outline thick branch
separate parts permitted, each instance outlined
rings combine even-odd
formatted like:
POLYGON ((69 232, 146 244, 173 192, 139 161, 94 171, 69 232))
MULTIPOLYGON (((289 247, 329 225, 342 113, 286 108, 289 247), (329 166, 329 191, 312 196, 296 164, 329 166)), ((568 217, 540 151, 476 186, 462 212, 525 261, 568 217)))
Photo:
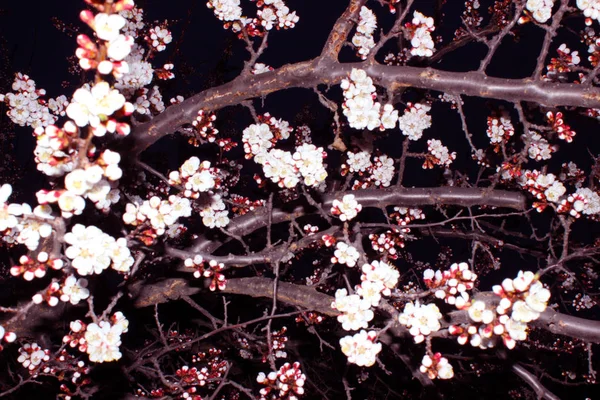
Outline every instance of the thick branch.
POLYGON ((525 369, 522 365, 518 364, 514 364, 512 367, 513 372, 527 383, 535 392, 539 399, 556 400, 560 400, 560 398, 555 395, 542 385, 540 381, 530 372, 525 369))
POLYGON ((541 314, 540 318, 532 322, 533 325, 547 330, 553 333, 567 336, 579 339, 587 342, 600 343, 600 321, 589 320, 555 312, 555 311, 548 309, 541 314))
MULTIPOLYGON (((363 207, 372 207, 381 208, 392 205, 412 207, 431 205, 457 205, 466 207, 480 205, 511 208, 519 210, 525 210, 525 198, 523 193, 498 190, 490 190, 475 188, 445 187, 431 188, 403 188, 395 187, 386 189, 369 189, 338 193, 324 196, 321 204, 324 209, 329 209, 334 199, 341 199, 344 194, 353 194, 363 207)), ((267 220, 267 209, 263 207, 253 212, 234 219, 227 228, 234 235, 244 236, 264 226, 267 220)), ((276 209, 272 210, 272 220, 274 224, 288 221, 306 214, 303 207, 298 207, 291 211, 276 209)), ((205 251, 210 252, 219 245, 204 238, 200 238, 189 251, 193 252, 205 251)))
POLYGON ((348 35, 358 19, 358 16, 361 8, 366 2, 366 0, 351 0, 349 5, 343 14, 338 19, 333 27, 324 47, 321 54, 324 59, 338 61, 338 55, 343 45, 346 41, 348 35))
MULTIPOLYGON (((335 316, 339 313, 330 306, 334 299, 332 296, 319 292, 315 289, 307 286, 302 286, 284 282, 278 282, 277 300, 288 304, 297 306, 331 316, 335 316)), ((259 297, 272 298, 273 294, 273 280, 267 278, 255 277, 249 278, 241 278, 228 280, 227 285, 223 292, 228 293, 248 295, 254 297, 259 297)))
POLYGON ((348 75, 352 68, 361 68, 366 70, 376 83, 393 91, 406 87, 429 89, 456 95, 463 95, 504 100, 513 102, 518 101, 534 102, 548 106, 574 106, 594 108, 600 108, 600 89, 573 84, 539 82, 530 80, 510 79, 488 77, 481 73, 473 72, 462 73, 402 66, 370 65, 366 63, 349 63, 343 64, 318 58, 310 61, 286 65, 272 72, 257 75, 241 76, 226 84, 206 90, 170 107, 147 123, 137 125, 126 141, 135 156, 165 135, 173 133, 185 124, 191 123, 200 109, 215 110, 240 103, 248 99, 264 96, 274 92, 291 88, 310 88, 320 84, 332 85, 337 84, 348 75))
MULTIPOLYGON (((600 321, 589 320, 558 313, 548 308, 539 318, 530 323, 534 326, 554 333, 568 336, 592 343, 600 343, 600 321)), ((284 282, 279 282, 276 300, 331 316, 338 315, 337 311, 331 308, 331 304, 335 299, 334 297, 318 291, 311 287, 284 282)), ((273 292, 273 279, 258 277, 250 278, 239 278, 229 279, 224 293, 248 295, 254 297, 272 298, 273 292)), ((178 283, 169 286, 175 288, 174 292, 181 291, 181 295, 172 292, 168 297, 172 299, 178 298, 189 293, 189 286, 183 279, 172 279, 178 283)), ((449 324, 459 324, 469 322, 467 311, 451 311, 449 324)), ((152 303, 143 298, 144 293, 153 293, 157 290, 148 290, 151 285, 147 285, 136 301, 136 306, 143 307, 152 303)), ((494 295, 490 292, 480 292, 478 298, 494 295)))

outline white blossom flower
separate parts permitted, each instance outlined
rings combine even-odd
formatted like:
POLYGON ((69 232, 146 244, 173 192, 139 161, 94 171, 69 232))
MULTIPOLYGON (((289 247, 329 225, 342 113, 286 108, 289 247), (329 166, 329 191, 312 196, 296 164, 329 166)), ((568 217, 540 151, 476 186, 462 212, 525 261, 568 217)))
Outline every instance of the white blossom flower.
POLYGON ((588 18, 594 19, 600 22, 600 1, 596 0, 577 0, 576 4, 579 9, 583 11, 584 16, 588 18))
POLYGON ((409 104, 403 115, 398 119, 399 127, 403 134, 411 140, 417 140, 421 138, 424 130, 431 127, 431 116, 427 114, 431 109, 431 107, 425 104, 416 103, 418 104, 407 103, 409 104))
POLYGON ((15 204, 7 204, 8 197, 12 194, 12 188, 10 184, 5 184, 0 187, 0 233, 10 228, 14 228, 18 225, 18 221, 15 215, 20 214, 20 206, 15 204))
POLYGON ((430 57, 432 56, 435 50, 434 46, 435 46, 431 33, 435 30, 433 18, 427 17, 418 11, 414 11, 411 23, 412 27, 412 36, 409 37, 411 44, 411 53, 413 56, 430 57))
POLYGON ((74 305, 79 303, 79 301, 84 300, 88 298, 90 293, 87 287, 88 281, 83 278, 78 279, 73 275, 71 275, 66 278, 64 283, 61 289, 62 293, 60 300, 64 302, 69 302, 74 305))
POLYGON ((125 105, 125 98, 118 90, 110 89, 108 82, 102 81, 97 83, 89 90, 85 88, 81 88, 76 90, 73 96, 73 100, 69 105, 66 110, 67 115, 74 120, 77 125, 81 127, 88 125, 99 128, 101 119, 111 115, 125 105))
POLYGON ((341 221, 348 221, 352 219, 357 216, 360 211, 362 210, 362 206, 355 200, 355 195, 349 194, 343 197, 342 201, 336 200, 338 199, 333 200, 331 210, 332 214, 339 216, 341 221))
POLYGON ((554 4, 554 0, 527 0, 526 6, 527 10, 531 12, 534 19, 540 23, 544 23, 549 20, 552 14, 552 9, 554 4))
POLYGON ((93 27, 98 37, 103 40, 110 41, 114 40, 118 37, 120 29, 124 27, 126 23, 126 21, 121 15, 117 14, 113 14, 109 15, 105 13, 97 13, 94 18, 93 27))
POLYGON ((342 352, 348 357, 348 361, 359 366, 364 366, 368 367, 373 365, 376 361, 377 354, 381 351, 382 347, 381 343, 375 343, 376 337, 376 333, 373 331, 369 331, 361 330, 360 332, 352 336, 346 336, 339 340, 342 352))
POLYGON ((334 251, 335 261, 331 262, 336 262, 340 264, 345 264, 349 267, 354 267, 359 258, 359 254, 356 248, 347 244, 343 242, 337 242, 336 246, 336 250, 334 251))
POLYGON ((440 320, 442 316, 437 306, 433 303, 424 305, 416 301, 415 303, 409 302, 405 305, 403 312, 398 317, 400 324, 407 326, 409 328, 409 332, 414 336, 415 343, 419 343, 423 341, 426 336, 433 332, 438 331, 441 327, 440 320))
POLYGON ((579 205, 580 210, 577 210, 587 215, 591 215, 600 213, 600 196, 594 191, 588 188, 579 188, 575 193, 578 195, 583 197, 587 201, 583 204, 579 205))
POLYGON ((124 331, 122 325, 112 325, 106 321, 100 321, 98 324, 94 323, 87 325, 84 337, 87 345, 86 352, 88 353, 90 361, 100 363, 114 361, 120 359, 122 355, 119 349, 121 342, 121 335, 124 331))
POLYGON ((342 325, 342 329, 349 331, 368 327, 368 322, 372 320, 374 316, 374 312, 370 309, 371 305, 370 301, 362 298, 358 295, 348 295, 346 289, 337 289, 335 296, 336 300, 332 303, 332 307, 343 313, 336 318, 342 325))
POLYGON ((347 162, 350 172, 364 172, 368 170, 371 166, 370 153, 363 151, 357 153, 353 153, 348 150, 347 155, 348 159, 347 162))

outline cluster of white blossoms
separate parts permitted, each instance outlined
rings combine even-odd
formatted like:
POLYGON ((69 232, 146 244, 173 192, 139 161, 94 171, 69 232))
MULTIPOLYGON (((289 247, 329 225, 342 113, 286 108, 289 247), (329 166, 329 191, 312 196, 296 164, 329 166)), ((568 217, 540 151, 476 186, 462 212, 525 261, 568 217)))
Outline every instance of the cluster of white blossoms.
POLYGON ((292 154, 290 152, 278 149, 271 149, 262 159, 263 171, 266 177, 281 187, 291 188, 296 186, 299 182, 299 177, 292 154))
POLYGON ((447 147, 442 145, 442 143, 440 140, 432 139, 427 141, 428 147, 428 151, 434 159, 435 164, 446 167, 449 167, 452 162, 456 159, 456 152, 450 153, 447 147))
POLYGON ((99 321, 98 324, 94 323, 87 325, 84 337, 86 350, 90 361, 99 363, 119 360, 122 355, 119 349, 121 342, 121 335, 127 332, 129 322, 121 312, 117 312, 111 317, 112 324, 108 321, 99 321))
POLYGON ((413 56, 427 57, 431 57, 435 50, 435 44, 431 35, 431 33, 435 30, 433 17, 427 17, 418 11, 414 11, 411 23, 407 24, 410 42, 412 47, 410 51, 413 56))
POLYGON ((357 216, 362 209, 362 205, 360 205, 353 194, 348 194, 343 196, 342 201, 336 199, 332 201, 331 213, 336 216, 338 216, 341 221, 349 221, 357 216))
POLYGON ((394 160, 386 155, 375 156, 371 162, 370 157, 370 153, 363 151, 356 153, 349 152, 346 153, 347 157, 346 163, 342 164, 342 174, 344 175, 348 172, 358 173, 361 178, 354 181, 352 188, 354 190, 367 188, 374 185, 378 187, 387 187, 390 185, 395 173, 394 160))
POLYGON ((63 112, 67 97, 61 96, 55 99, 49 99, 48 102, 40 98, 46 93, 44 89, 36 89, 36 82, 28 76, 18 72, 12 85, 13 92, 4 94, 0 94, 0 103, 5 102, 8 107, 7 115, 13 123, 22 126, 31 126, 32 128, 45 127, 55 123, 59 115, 63 112))
POLYGON ((534 19, 540 23, 544 23, 549 20, 552 14, 552 9, 554 5, 554 0, 527 0, 526 6, 527 10, 531 13, 534 19))
POLYGON ((409 102, 403 114, 398 121, 400 130, 402 131, 403 135, 407 136, 411 140, 417 140, 421 138, 424 130, 431 127, 431 116, 427 114, 431 109, 430 105, 420 103, 414 104, 409 102))
POLYGON ((296 167, 303 178, 304 178, 303 183, 308 186, 316 186, 322 182, 324 182, 327 176, 327 172, 323 164, 323 160, 326 155, 323 149, 312 144, 305 143, 297 147, 292 157, 296 167))
POLYGON ((414 303, 409 301, 405 306, 403 312, 399 315, 398 319, 400 323, 408 328, 411 335, 413 335, 415 343, 420 343, 424 341, 425 337, 429 335, 433 332, 438 331, 441 327, 440 320, 442 317, 438 307, 434 304, 420 304, 418 300, 414 303))
POLYGON ((213 9, 215 15, 219 20, 231 22, 232 21, 240 20, 242 16, 242 10, 240 4, 240 0, 209 0, 207 4, 207 8, 213 9))
POLYGON ((344 330, 352 331, 368 327, 368 323, 373 319, 374 313, 371 309, 371 300, 362 298, 357 294, 348 295, 347 289, 338 289, 335 294, 335 300, 331 306, 342 313, 337 318, 344 330))
POLYGON ((243 130, 242 137, 242 141, 244 146, 244 150, 246 154, 246 158, 250 158, 253 157, 258 158, 258 162, 260 163, 260 159, 265 157, 265 155, 273 145, 274 136, 268 124, 264 123, 252 124, 243 130))
POLYGON ((221 228, 227 226, 229 222, 228 212, 224 203, 220 195, 215 195, 211 197, 211 203, 200 211, 200 216, 202 217, 202 221, 204 225, 210 228, 221 228))
POLYGON ((576 4, 579 9, 583 11, 584 16, 588 18, 594 19, 600 22, 600 1, 596 0, 577 0, 576 4))
POLYGON ((138 32, 142 30, 145 26, 143 13, 143 9, 142 9, 135 6, 131 9, 126 9, 119 12, 119 15, 123 16, 126 20, 126 24, 121 30, 124 35, 135 37, 138 37, 138 32))
POLYGON ((150 29, 147 39, 150 44, 154 48, 159 52, 166 50, 166 45, 172 42, 172 37, 171 32, 167 29, 160 26, 155 27, 150 29))
POLYGON ((374 261, 370 264, 364 264, 362 268, 363 273, 361 276, 361 284, 356 287, 356 292, 373 307, 378 306, 383 295, 387 296, 391 294, 391 289, 395 287, 399 278, 399 274, 397 270, 384 262, 374 261))
POLYGON ((72 101, 66 109, 67 116, 72 119, 78 127, 84 127, 89 125, 94 136, 100 137, 105 135, 107 131, 112 133, 116 132, 122 135, 129 135, 130 128, 128 124, 123 123, 119 123, 109 117, 122 108, 125 115, 132 114, 134 108, 132 104, 126 101, 124 96, 117 89, 111 89, 107 81, 102 81, 97 83, 90 89, 84 87, 77 89, 73 95, 72 101))
POLYGON ((99 274, 104 270, 110 266, 114 269, 120 272, 128 272, 134 261, 127 244, 127 240, 124 238, 115 239, 95 226, 85 226, 81 224, 75 224, 69 232, 65 234, 64 239, 69 246, 65 251, 65 255, 72 260, 71 264, 77 271, 81 275, 99 274))
POLYGON ((374 318, 374 313, 371 307, 375 307, 379 305, 382 295, 391 295, 391 289, 395 287, 399 278, 399 272, 391 266, 383 262, 374 261, 370 264, 364 264, 362 268, 361 284, 356 286, 356 294, 348 295, 347 289, 337 289, 335 296, 335 300, 331 307, 343 313, 338 316, 338 320, 342 325, 343 329, 350 331, 351 330, 366 329, 369 322, 374 318))
POLYGON ((502 298, 500 304, 497 308, 497 312, 502 315, 507 314, 512 306, 512 311, 511 318, 520 322, 527 323, 539 318, 540 313, 545 312, 550 295, 550 291, 544 287, 533 272, 529 271, 519 271, 517 277, 513 280, 506 278, 501 285, 494 285, 493 292, 502 298))
POLYGON ((468 305, 469 297, 468 290, 474 289, 474 283, 478 276, 470 270, 466 262, 452 264, 449 269, 444 271, 428 269, 423 272, 424 282, 428 288, 435 290, 435 297, 442 299, 448 304, 455 305, 459 310, 468 305))
POLYGON ((375 101, 377 95, 373 84, 373 80, 369 78, 364 70, 353 68, 350 74, 350 79, 342 79, 341 87, 344 91, 344 102, 342 106, 343 111, 351 127, 357 129, 362 129, 366 128, 370 130, 377 128, 382 131, 386 129, 394 129, 398 120, 398 111, 390 104, 386 104, 381 109, 381 104, 375 101))
MULTIPOLYGON (((124 60, 130 52, 135 38, 120 33, 120 30, 126 26, 126 20, 121 14, 107 14, 102 12, 95 15, 89 10, 85 10, 80 13, 81 20, 87 24, 95 31, 97 39, 104 41, 105 49, 105 54, 99 56, 100 50, 94 41, 87 36, 82 34, 77 37, 77 42, 79 46, 76 51, 76 55, 79 60, 79 64, 83 70, 96 69, 101 74, 106 75, 111 73, 118 78, 129 72, 129 64, 124 60)), ((125 10, 133 8, 133 1, 125 6, 125 10)))
POLYGON ((74 165, 74 157, 77 155, 73 139, 76 137, 78 128, 72 121, 67 121, 61 130, 54 125, 50 125, 45 128, 39 127, 35 129, 34 134, 37 140, 34 152, 37 169, 48 176, 60 176, 73 169, 74 165))
POLYGON ((425 374, 431 379, 451 379, 454 375, 453 368, 451 364, 449 363, 447 358, 442 357, 440 353, 436 353, 431 356, 429 355, 425 355, 422 360, 420 368, 420 371, 425 374))
POLYGON ((459 343, 465 345, 468 341, 472 346, 484 349, 496 346, 496 338, 501 338, 505 346, 510 349, 514 348, 517 341, 523 341, 527 339, 528 323, 537 319, 546 308, 550 295, 550 291, 544 287, 533 272, 527 271, 520 271, 515 279, 504 279, 501 285, 494 285, 493 292, 501 298, 499 302, 489 302, 481 300, 472 301, 467 312, 471 323, 466 325, 449 327, 449 334, 456 335, 459 343))
POLYGON ((375 343, 377 336, 376 331, 369 331, 361 330, 360 332, 352 336, 345 336, 339 340, 342 352, 347 356, 349 362, 361 366, 369 367, 375 364, 377 355, 381 351, 382 347, 381 343, 375 343))
POLYGON ((184 187, 184 196, 189 198, 196 199, 199 197, 200 193, 207 192, 215 188, 217 184, 217 180, 218 170, 215 168, 211 168, 211 163, 208 161, 202 161, 197 157, 194 156, 184 162, 178 171, 172 171, 169 175, 169 184, 174 185, 180 185, 184 187))
POLYGON ((359 254, 356 248, 343 242, 337 242, 336 246, 336 250, 334 252, 334 257, 332 257, 331 262, 334 263, 344 264, 350 267, 354 267, 359 259, 359 254))
POLYGON ((366 151, 362 151, 355 153, 349 151, 346 153, 347 157, 347 161, 346 163, 348 167, 350 172, 358 173, 365 172, 369 169, 372 165, 370 158, 371 158, 371 154, 366 151))
POLYGON ((364 70, 352 68, 349 79, 342 79, 341 86, 345 100, 342 105, 344 115, 347 117, 350 127, 357 129, 367 129, 372 130, 380 126, 380 103, 374 101, 376 97, 376 89, 371 78, 367 74, 364 70))
POLYGON ((514 135, 514 127, 510 119, 503 116, 498 118, 494 117, 488 117, 487 123, 488 127, 486 131, 488 138, 489 136, 491 144, 496 144, 505 141, 510 137, 514 135))
POLYGON ((13 229, 18 225, 19 221, 17 218, 21 213, 21 206, 18 204, 7 204, 8 198, 12 193, 12 186, 8 184, 5 184, 0 187, 0 232, 3 232, 9 229, 13 229))
POLYGON ((257 18, 249 18, 242 15, 242 11, 239 0, 209 0, 207 4, 208 8, 213 10, 217 18, 225 23, 224 26, 225 29, 231 28, 234 32, 239 32, 246 26, 253 35, 259 35, 258 27, 262 27, 264 30, 268 31, 274 28, 281 29, 293 28, 299 20, 299 17, 286 6, 283 0, 264 0, 258 3, 257 18))
POLYGON ((49 350, 42 349, 37 343, 28 343, 19 348, 19 357, 17 358, 17 362, 21 363, 23 367, 28 369, 32 371, 38 368, 43 362, 47 362, 50 358, 50 354, 49 350))
POLYGON ((286 363, 277 371, 273 371, 268 374, 260 372, 257 377, 257 383, 267 386, 260 389, 260 396, 259 400, 270 400, 277 399, 298 400, 300 395, 305 394, 304 385, 306 381, 306 376, 302 373, 299 361, 292 364, 286 363))
MULTIPOLYGON (((258 22, 266 31, 271 30, 274 26, 278 29, 283 29, 294 28, 299 19, 295 11, 290 13, 290 10, 285 4, 283 0, 264 0, 263 8, 257 11, 258 22)), ((256 21, 254 21, 255 25, 256 21)))
POLYGON ((531 130, 524 138, 529 144, 528 149, 528 154, 530 158, 536 160, 536 161, 547 160, 551 158, 552 154, 557 149, 552 146, 550 146, 549 142, 538 133, 531 130))
POLYGON ((145 115, 152 115, 153 111, 157 113, 160 113, 165 110, 165 105, 163 101, 162 95, 160 93, 158 86, 155 86, 150 90, 146 88, 142 88, 136 93, 140 93, 139 94, 134 103, 135 112, 145 115))
POLYGON ((52 232, 52 227, 51 222, 54 218, 51 214, 51 208, 47 205, 41 205, 37 206, 32 210, 29 204, 23 203, 20 208, 20 220, 16 227, 12 228, 11 232, 11 236, 16 235, 16 242, 25 245, 30 251, 34 251, 38 248, 41 238, 48 238, 52 232))
POLYGON ((129 72, 124 74, 115 81, 115 87, 125 93, 131 94, 136 90, 141 88, 151 83, 154 75, 154 70, 151 64, 146 60, 145 51, 140 45, 134 44, 131 49, 131 51, 125 60, 129 66, 129 72))
POLYGON ((369 180, 373 182, 376 186, 385 187, 391 186, 390 185, 394 175, 395 170, 394 165, 394 160, 386 155, 376 156, 374 159, 374 163, 369 180))
POLYGON ((579 201, 574 203, 574 209, 577 211, 587 215, 592 215, 600 213, 600 196, 594 191, 588 188, 579 188, 575 194, 583 199, 579 201))
MULTIPOLYGON (((566 191, 566 189, 562 182, 556 178, 555 174, 543 174, 536 170, 531 171, 527 170, 524 170, 519 184, 524 187, 539 200, 544 200, 556 203, 560 203, 562 198, 566 191)), ((541 211, 540 208, 537 209, 541 211)))
POLYGON ((373 34, 377 27, 377 21, 374 13, 369 8, 362 6, 360 11, 358 24, 356 30, 356 32, 352 39, 352 43, 357 49, 358 55, 364 60, 366 59, 370 51, 375 45, 373 34))
POLYGON ((153 229, 156 235, 163 235, 168 227, 173 226, 180 217, 187 217, 191 216, 191 204, 189 199, 174 195, 170 195, 168 200, 163 200, 156 196, 142 202, 141 204, 137 203, 128 203, 126 206, 126 211, 123 215, 123 221, 127 224, 137 226, 146 223, 153 229))
POLYGON ((376 98, 376 89, 371 78, 366 73, 364 70, 353 68, 348 79, 343 79, 340 86, 342 87, 345 101, 342 105, 344 115, 347 117, 350 127, 357 129, 366 129, 373 130, 377 128, 381 130, 390 129, 394 128, 398 119, 398 113, 391 104, 386 104, 382 109, 380 103, 374 101, 376 98))
MULTIPOLYGON (((82 277, 78 279, 75 275, 70 275, 60 284, 54 280, 47 289, 39 293, 35 294, 32 298, 33 303, 40 304, 45 301, 51 307, 58 305, 59 301, 68 302, 74 305, 89 297, 90 293, 87 287, 88 281, 82 277)), ((38 268, 35 272, 44 271, 45 276, 45 269, 38 268)), ((28 271, 23 274, 25 279, 27 280, 27 273, 32 271, 28 271)), ((48 260, 48 255, 44 252, 39 254, 46 254, 45 259, 48 260)), ((40 274, 36 277, 41 277, 40 274)), ((38 262, 40 258, 38 255, 38 262)))
POLYGON ((373 261, 369 264, 363 264, 362 269, 361 281, 363 286, 367 282, 371 282, 376 283, 380 290, 379 290, 382 295, 389 296, 392 288, 396 287, 400 275, 397 269, 387 263, 380 261, 373 261))
POLYGON ((96 162, 91 164, 85 168, 79 168, 72 171, 67 174, 64 181, 66 191, 61 191, 58 198, 54 199, 54 196, 46 194, 44 201, 51 203, 57 202, 61 210, 63 217, 68 217, 81 214, 85 206, 84 197, 95 203, 97 208, 106 210, 114 203, 118 200, 118 191, 111 182, 115 182, 122 177, 122 171, 118 165, 121 159, 120 154, 106 149, 101 155, 96 162))
POLYGON ((288 139, 292 130, 287 122, 265 115, 267 123, 253 124, 244 129, 242 139, 247 158, 253 157, 258 164, 262 165, 265 176, 282 188, 293 188, 302 180, 305 185, 314 187, 322 183, 327 178, 327 172, 323 163, 326 153, 322 148, 309 143, 300 144, 293 153, 286 151, 272 148, 274 144, 279 138, 288 139))

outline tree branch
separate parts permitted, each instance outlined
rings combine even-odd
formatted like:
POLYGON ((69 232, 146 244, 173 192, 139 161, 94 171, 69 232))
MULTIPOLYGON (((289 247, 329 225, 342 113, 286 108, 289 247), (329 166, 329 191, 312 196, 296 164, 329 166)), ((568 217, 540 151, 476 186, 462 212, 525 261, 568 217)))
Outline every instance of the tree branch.
POLYGON ((241 76, 223 85, 203 91, 178 104, 172 105, 150 121, 136 126, 124 142, 133 156, 137 155, 162 137, 178 130, 185 124, 191 123, 200 109, 211 111, 240 103, 248 99, 265 96, 276 91, 292 88, 311 88, 321 84, 332 85, 339 84, 350 72, 352 68, 361 68, 366 70, 375 83, 392 91, 407 87, 435 90, 456 95, 475 96, 510 101, 524 101, 533 102, 548 106, 574 106, 594 108, 600 108, 600 89, 574 84, 541 82, 528 79, 509 79, 489 77, 477 72, 451 72, 432 69, 402 66, 370 65, 366 63, 346 63, 342 64, 317 58, 309 61, 286 65, 272 72, 257 75, 241 76))

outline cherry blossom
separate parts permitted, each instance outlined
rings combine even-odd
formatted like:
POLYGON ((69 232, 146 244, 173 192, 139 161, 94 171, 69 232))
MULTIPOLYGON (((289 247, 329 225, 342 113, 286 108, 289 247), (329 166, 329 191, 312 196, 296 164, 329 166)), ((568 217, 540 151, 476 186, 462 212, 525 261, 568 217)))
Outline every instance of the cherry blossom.
POLYGON ((444 357, 442 357, 440 353, 436 353, 432 355, 425 355, 421 362, 420 371, 425 374, 427 374, 430 379, 451 379, 454 375, 453 369, 451 364, 449 364, 448 359, 444 357))
POLYGON ((73 275, 69 275, 65 280, 63 285, 61 289, 62 294, 59 299, 64 302, 69 302, 74 305, 79 303, 80 301, 88 298, 90 294, 89 290, 87 288, 88 281, 83 278, 78 279, 73 275))
POLYGON ((427 17, 418 11, 414 11, 412 21, 406 24, 407 30, 409 33, 409 39, 412 47, 411 52, 412 56, 431 57, 435 51, 433 38, 431 37, 431 33, 435 30, 433 18, 427 17))
POLYGON ((342 351, 348 358, 348 362, 353 363, 359 366, 364 366, 369 367, 375 364, 377 355, 381 351, 382 347, 381 343, 375 343, 377 335, 374 331, 369 331, 361 330, 360 332, 352 336, 346 336, 340 339, 340 346, 342 351))
POLYGON ((409 102, 403 114, 398 121, 401 132, 411 140, 417 140, 421 138, 424 130, 431 127, 431 116, 427 114, 432 108, 428 105, 419 103, 413 104, 409 102))
POLYGON ((347 289, 338 289, 335 294, 335 300, 332 304, 332 308, 336 309, 342 313, 337 318, 342 325, 342 329, 349 331, 368 327, 368 322, 372 320, 374 316, 374 312, 370 309, 371 305, 371 301, 363 298, 356 294, 348 295, 347 289))
POLYGON ((120 314, 116 317, 120 318, 114 325, 107 321, 100 321, 98 324, 94 323, 87 325, 85 333, 86 351, 91 362, 101 363, 119 360, 122 355, 119 349, 121 342, 121 335, 127 331, 127 320, 120 314))
POLYGON ((349 194, 343 197, 342 201, 335 199, 332 203, 331 214, 338 216, 341 221, 348 221, 352 219, 357 216, 360 211, 362 210, 362 206, 355 200, 355 195, 349 194))
POLYGON ((358 129, 362 129, 366 128, 370 130, 377 128, 381 125, 380 118, 380 103, 374 102, 375 96, 375 88, 371 78, 367 76, 366 71, 352 68, 349 79, 343 79, 341 83, 341 87, 344 91, 344 96, 345 100, 342 106, 344 115, 348 118, 349 125, 353 128, 358 129))
POLYGON ((415 343, 420 343, 432 332, 438 331, 441 327, 440 320, 442 316, 437 306, 433 303, 425 305, 417 301, 414 303, 409 301, 405 306, 403 312, 398 316, 399 323, 409 328, 409 332, 414 336, 415 343))
POLYGON ((6 203, 8 199, 12 192, 12 188, 10 184, 5 184, 0 187, 0 232, 16 227, 18 223, 16 216, 20 214, 20 206, 16 204, 10 204, 10 205, 6 203))
POLYGON ((576 4, 578 8, 582 11, 585 17, 589 18, 594 19, 600 22, 600 2, 597 0, 577 0, 576 4))
POLYGON ((50 358, 49 354, 49 350, 45 350, 40 347, 37 343, 28 343, 19 348, 19 356, 16 360, 23 365, 23 367, 28 369, 32 371, 38 368, 43 362, 47 362, 50 358))
POLYGON ((366 59, 370 51, 375 45, 373 34, 377 27, 377 21, 374 13, 368 8, 362 5, 359 15, 359 19, 355 34, 352 39, 352 43, 357 49, 358 54, 363 60, 366 59))
POLYGON ((359 254, 355 247, 349 245, 343 242, 338 242, 336 245, 336 249, 334 252, 334 257, 332 258, 332 262, 341 264, 345 264, 349 267, 354 267, 359 258, 359 254))
POLYGON ((554 4, 554 0, 527 0, 526 6, 527 10, 531 12, 534 19, 539 22, 543 23, 547 22, 550 18, 552 14, 552 9, 554 4))

